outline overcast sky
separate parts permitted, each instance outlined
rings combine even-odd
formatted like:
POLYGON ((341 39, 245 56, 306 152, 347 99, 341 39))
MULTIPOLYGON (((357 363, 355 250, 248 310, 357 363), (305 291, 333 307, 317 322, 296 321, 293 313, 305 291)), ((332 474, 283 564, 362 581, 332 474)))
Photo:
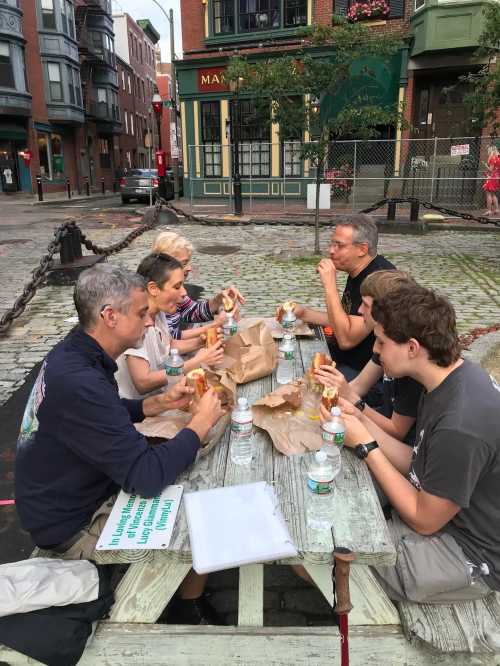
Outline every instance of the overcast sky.
MULTIPOLYGON (((162 12, 152 0, 112 0, 113 8, 113 13, 123 12, 128 13, 134 20, 148 18, 161 36, 159 44, 161 48, 162 62, 170 62, 170 53, 169 24, 162 12)), ((180 0, 158 0, 167 13, 172 9, 174 13, 174 31, 175 51, 178 58, 182 58, 182 44, 180 10, 180 0)))

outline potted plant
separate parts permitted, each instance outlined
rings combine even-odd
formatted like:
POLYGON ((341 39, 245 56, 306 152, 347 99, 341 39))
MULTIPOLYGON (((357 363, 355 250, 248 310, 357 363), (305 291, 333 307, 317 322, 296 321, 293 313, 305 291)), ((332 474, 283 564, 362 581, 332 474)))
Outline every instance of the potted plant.
POLYGON ((350 6, 346 17, 349 22, 354 22, 375 19, 385 18, 389 15, 390 7, 385 0, 370 0, 367 2, 356 2, 350 6))

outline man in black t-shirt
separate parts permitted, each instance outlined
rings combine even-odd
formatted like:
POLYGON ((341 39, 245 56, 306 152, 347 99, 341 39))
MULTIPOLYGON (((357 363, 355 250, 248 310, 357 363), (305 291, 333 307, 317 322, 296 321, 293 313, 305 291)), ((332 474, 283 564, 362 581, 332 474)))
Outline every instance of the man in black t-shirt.
POLYGON ((296 316, 306 322, 333 327, 334 337, 330 347, 332 357, 348 380, 353 379, 371 358, 374 341, 372 330, 364 321, 358 311, 361 305, 360 286, 364 279, 373 272, 395 268, 392 263, 377 253, 378 235, 376 224, 366 215, 360 214, 338 218, 330 245, 330 257, 321 260, 317 269, 325 291, 326 313, 299 305, 295 307, 296 316), (342 299, 339 295, 336 283, 337 271, 349 273, 342 299))
POLYGON ((389 527, 396 546, 397 560, 394 567, 376 567, 376 573, 391 599, 430 603, 446 603, 480 598, 493 590, 500 591, 500 456, 500 387, 479 366, 461 358, 453 308, 446 299, 423 287, 414 287, 398 290, 375 302, 372 309, 376 339, 375 349, 385 372, 394 377, 411 377, 422 383, 425 390, 419 406, 416 427, 417 436, 413 448, 393 439, 376 442, 361 420, 344 412, 346 427, 345 443, 366 464, 394 508, 389 527))

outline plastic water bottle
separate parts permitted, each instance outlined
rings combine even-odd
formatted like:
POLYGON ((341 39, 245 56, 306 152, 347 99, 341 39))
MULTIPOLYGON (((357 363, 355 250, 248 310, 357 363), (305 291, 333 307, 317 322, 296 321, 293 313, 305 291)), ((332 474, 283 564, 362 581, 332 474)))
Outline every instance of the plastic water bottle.
POLYGON ((323 445, 322 447, 333 464, 338 465, 340 471, 341 459, 340 452, 344 444, 345 432, 345 424, 341 416, 341 410, 336 406, 331 409, 331 418, 321 425, 321 433, 323 445))
POLYGON ((231 447, 230 452, 232 462, 237 465, 245 465, 250 464, 254 451, 253 422, 252 412, 245 397, 239 398, 231 416, 231 447))
POLYGON ((307 470, 307 485, 308 491, 306 505, 306 520, 311 529, 324 531, 330 529, 333 524, 334 515, 333 494, 333 484, 336 473, 324 450, 322 449, 315 453, 313 458, 307 470))
POLYGON ((184 362, 177 349, 175 348, 171 348, 170 352, 163 364, 164 369, 168 378, 168 384, 172 385, 178 382, 183 374, 184 362))
POLYGON ((282 327, 284 331, 292 334, 295 332, 296 320, 297 319, 295 313, 291 310, 287 310, 283 315, 281 322, 282 327))
POLYGON ((279 358, 276 379, 279 384, 288 384, 294 380, 294 346, 292 338, 290 334, 286 333, 281 344, 279 346, 279 358))
POLYGON ((238 326, 232 315, 229 314, 226 318, 224 322, 222 327, 224 336, 226 339, 236 334, 238 330, 238 326))

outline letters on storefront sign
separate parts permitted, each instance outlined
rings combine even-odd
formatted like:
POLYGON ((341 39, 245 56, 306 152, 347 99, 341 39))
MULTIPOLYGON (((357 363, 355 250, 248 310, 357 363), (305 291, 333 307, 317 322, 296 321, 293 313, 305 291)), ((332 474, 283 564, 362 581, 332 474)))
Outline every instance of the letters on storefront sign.
POLYGON ((212 68, 198 69, 198 90, 205 92, 215 92, 228 91, 229 89, 224 77, 225 67, 214 67, 212 68))

